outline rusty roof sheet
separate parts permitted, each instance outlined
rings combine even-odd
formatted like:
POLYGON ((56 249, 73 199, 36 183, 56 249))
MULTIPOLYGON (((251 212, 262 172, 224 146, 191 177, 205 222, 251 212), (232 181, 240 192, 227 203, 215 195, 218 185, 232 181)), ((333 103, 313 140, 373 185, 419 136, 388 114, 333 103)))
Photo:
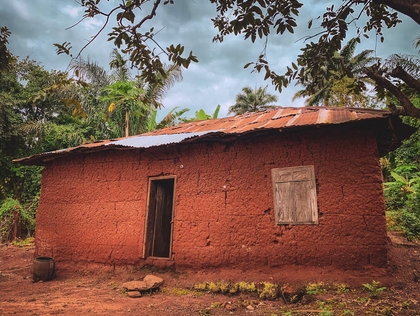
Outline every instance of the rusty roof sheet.
POLYGON ((241 134, 258 130, 269 129, 279 129, 294 128, 304 126, 314 126, 326 124, 340 124, 355 121, 369 119, 377 119, 387 117, 392 114, 387 111, 364 109, 321 107, 304 107, 302 108, 277 108, 270 111, 251 113, 247 113, 239 116, 227 117, 219 119, 213 119, 195 122, 185 123, 175 126, 147 133, 141 135, 165 135, 183 133, 210 131, 218 131, 226 134, 233 133, 241 134))
POLYGON ((391 116, 391 112, 378 110, 351 108, 317 107, 302 107, 298 108, 294 107, 279 107, 272 110, 261 112, 247 113, 242 115, 209 120, 189 122, 143 134, 114 140, 108 140, 85 144, 75 147, 40 154, 24 158, 16 159, 13 161, 28 164, 41 164, 46 161, 72 153, 98 151, 110 146, 138 148, 147 148, 200 139, 204 136, 208 136, 214 134, 244 134, 263 130, 276 129, 280 130, 289 129, 306 126, 317 126, 331 124, 340 124, 363 120, 376 119, 382 119, 391 116))

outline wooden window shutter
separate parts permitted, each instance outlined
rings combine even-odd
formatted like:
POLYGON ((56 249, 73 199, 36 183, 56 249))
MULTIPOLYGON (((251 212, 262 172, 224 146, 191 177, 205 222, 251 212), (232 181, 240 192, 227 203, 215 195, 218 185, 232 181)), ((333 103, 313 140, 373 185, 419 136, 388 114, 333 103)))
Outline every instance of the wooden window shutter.
POLYGON ((273 193, 276 224, 318 224, 318 218, 316 188, 314 165, 304 166, 284 168, 278 168, 272 169, 273 193))

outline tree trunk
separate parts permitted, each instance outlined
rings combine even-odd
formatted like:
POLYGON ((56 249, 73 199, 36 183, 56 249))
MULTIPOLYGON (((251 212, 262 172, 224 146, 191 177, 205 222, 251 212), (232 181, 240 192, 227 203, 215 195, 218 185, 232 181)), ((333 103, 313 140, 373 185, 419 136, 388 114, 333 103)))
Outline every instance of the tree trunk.
POLYGON ((126 110, 125 115, 125 137, 128 137, 129 135, 129 112, 130 111, 126 110))
POLYGON ((399 102, 402 108, 397 108, 393 107, 391 109, 395 114, 420 118, 420 108, 416 108, 407 96, 397 87, 390 81, 385 78, 375 70, 371 68, 372 69, 366 69, 366 75, 371 79, 379 86, 383 87, 395 96, 399 102))
POLYGON ((394 69, 393 69, 391 73, 390 73, 392 77, 398 78, 402 80, 410 87, 420 92, 420 81, 416 79, 409 74, 400 66, 399 66, 394 69))
POLYGON ((20 213, 20 209, 19 208, 14 212, 13 225, 13 229, 11 239, 10 241, 13 241, 17 239, 21 235, 20 233, 21 223, 20 219, 21 219, 20 213))
POLYGON ((420 24, 420 3, 416 0, 373 0, 374 3, 387 5, 387 6, 410 17, 418 24, 420 24))

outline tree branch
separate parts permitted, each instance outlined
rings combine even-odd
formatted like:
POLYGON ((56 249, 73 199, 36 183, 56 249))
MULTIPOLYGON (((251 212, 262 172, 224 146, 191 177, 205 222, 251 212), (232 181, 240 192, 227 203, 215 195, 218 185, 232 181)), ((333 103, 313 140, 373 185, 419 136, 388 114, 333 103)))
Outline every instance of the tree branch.
POLYGON ((388 80, 382 76, 375 70, 369 67, 366 71, 366 75, 371 79, 378 85, 383 87, 386 89, 396 97, 402 107, 398 109, 395 107, 390 108, 395 114, 415 117, 420 118, 420 109, 415 107, 408 97, 403 93, 394 85, 388 80))
POLYGON ((420 81, 418 80, 417 80, 409 74, 400 66, 399 66, 392 70, 392 71, 390 74, 392 77, 401 79, 402 80, 410 87, 418 91, 420 91, 420 81))
POLYGON ((417 2, 419 1, 396 0, 371 0, 375 3, 379 4, 383 4, 389 7, 410 17, 418 24, 420 24, 420 3, 417 2))
POLYGON ((83 46, 80 50, 76 57, 77 58, 80 56, 84 49, 92 43, 99 35, 105 28, 108 25, 109 19, 112 13, 118 9, 119 9, 119 7, 115 7, 107 14, 106 15, 106 20, 104 24, 98 32, 93 36, 92 37, 88 42, 88 43, 83 46))
POLYGON ((151 20, 156 14, 156 11, 158 7, 160 4, 161 0, 156 0, 154 4, 152 9, 149 15, 145 16, 140 22, 133 26, 131 27, 132 31, 134 31, 138 28, 142 26, 147 20, 151 20))

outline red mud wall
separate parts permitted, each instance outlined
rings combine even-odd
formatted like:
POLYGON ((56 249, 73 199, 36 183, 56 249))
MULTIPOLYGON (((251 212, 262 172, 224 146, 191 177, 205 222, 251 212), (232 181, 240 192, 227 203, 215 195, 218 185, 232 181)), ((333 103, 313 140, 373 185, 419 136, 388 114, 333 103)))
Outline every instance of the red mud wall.
POLYGON ((382 192, 382 182, 375 138, 356 130, 330 129, 321 129, 253 138, 240 139, 230 143, 210 142, 142 150, 111 151, 59 159, 46 166, 43 175, 41 196, 37 217, 36 254, 54 256, 57 261, 70 261, 127 264, 143 264, 143 245, 149 176, 176 175, 172 261, 179 267, 233 266, 239 267, 299 265, 359 268, 368 264, 384 266, 387 260, 384 202, 382 192), (273 211, 271 168, 314 164, 318 190, 319 225, 276 226, 273 211))

